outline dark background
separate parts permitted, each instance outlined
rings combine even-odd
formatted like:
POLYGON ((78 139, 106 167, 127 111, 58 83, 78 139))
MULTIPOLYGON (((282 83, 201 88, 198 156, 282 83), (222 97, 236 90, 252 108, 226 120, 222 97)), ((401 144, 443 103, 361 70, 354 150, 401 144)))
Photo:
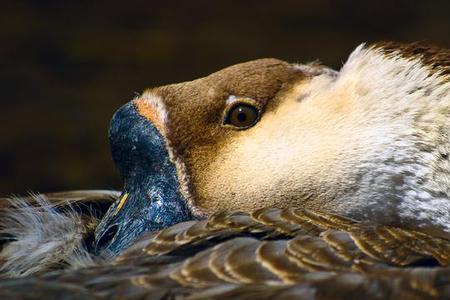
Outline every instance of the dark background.
POLYGON ((352 50, 361 42, 379 40, 426 41, 450 48, 450 1, 165 1, 126 1, 113 3, 109 1, 0 1, 0 67, 1 108, 0 145, 0 195, 23 194, 30 190, 42 192, 84 188, 120 188, 120 182, 110 158, 107 134, 109 119, 117 108, 147 87, 193 79, 234 63, 262 57, 275 57, 294 62, 303 62, 318 59, 338 69, 352 50))

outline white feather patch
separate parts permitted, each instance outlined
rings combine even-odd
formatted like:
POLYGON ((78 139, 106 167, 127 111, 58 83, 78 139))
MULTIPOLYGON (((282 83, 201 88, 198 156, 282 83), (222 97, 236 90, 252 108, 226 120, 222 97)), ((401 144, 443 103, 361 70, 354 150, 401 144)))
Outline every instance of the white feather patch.
POLYGON ((0 223, 0 236, 6 243, 0 253, 0 277, 20 277, 43 272, 59 268, 77 268, 94 265, 99 262, 99 258, 94 258, 85 247, 83 243, 83 226, 80 214, 70 208, 63 212, 51 205, 43 195, 32 195, 38 205, 32 205, 22 198, 13 198, 9 199, 12 205, 6 212, 2 212, 0 223))

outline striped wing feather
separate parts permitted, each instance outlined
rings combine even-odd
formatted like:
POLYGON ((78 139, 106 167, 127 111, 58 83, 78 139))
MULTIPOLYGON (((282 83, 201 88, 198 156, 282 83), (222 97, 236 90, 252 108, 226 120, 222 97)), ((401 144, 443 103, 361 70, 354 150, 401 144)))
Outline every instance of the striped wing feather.
POLYGON ((191 289, 208 288, 205 292, 191 294, 200 298, 218 297, 257 296, 266 299, 271 295, 300 296, 313 294, 316 299, 346 299, 366 297, 373 299, 395 296, 405 299, 439 298, 450 293, 450 241, 415 231, 383 226, 366 222, 358 222, 334 215, 297 209, 263 209, 250 214, 237 212, 216 214, 207 220, 181 224, 143 238, 116 260, 116 265, 124 265, 151 257, 178 257, 184 253, 195 253, 167 266, 160 272, 138 276, 132 283, 149 290, 164 286, 180 286, 191 289))
POLYGON ((117 259, 99 266, 76 270, 59 271, 22 279, 0 281, 0 298, 15 297, 19 299, 24 296, 23 287, 27 286, 27 299, 36 299, 43 295, 65 296, 77 299, 114 299, 118 298, 137 299, 169 299, 180 298, 203 299, 268 299, 272 298, 283 299, 441 299, 450 296, 450 241, 410 230, 383 226, 368 222, 359 222, 329 214, 297 209, 279 209, 265 208, 249 214, 240 212, 224 212, 216 214, 205 220, 182 223, 155 233, 145 235, 117 259))

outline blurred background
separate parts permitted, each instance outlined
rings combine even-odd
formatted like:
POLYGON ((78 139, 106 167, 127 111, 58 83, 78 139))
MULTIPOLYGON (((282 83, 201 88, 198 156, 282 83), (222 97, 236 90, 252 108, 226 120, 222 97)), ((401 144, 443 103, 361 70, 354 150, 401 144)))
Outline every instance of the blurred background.
POLYGON ((0 18, 0 86, 1 90, 0 163, 0 195, 23 194, 28 191, 45 192, 67 189, 92 188, 120 188, 121 184, 110 157, 107 135, 109 120, 116 109, 147 87, 194 79, 235 63, 262 57, 275 57, 294 62, 305 62, 317 59, 338 69, 359 43, 379 40, 426 41, 450 48, 450 1, 238 1, 70 1, 1 1, 0 18))

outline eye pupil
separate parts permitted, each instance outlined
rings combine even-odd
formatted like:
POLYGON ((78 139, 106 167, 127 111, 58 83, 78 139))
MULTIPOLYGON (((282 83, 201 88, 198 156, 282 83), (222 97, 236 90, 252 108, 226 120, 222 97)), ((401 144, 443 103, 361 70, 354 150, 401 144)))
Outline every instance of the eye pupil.
POLYGON ((237 115, 237 119, 241 122, 245 122, 247 118, 247 115, 243 112, 241 112, 237 115))

